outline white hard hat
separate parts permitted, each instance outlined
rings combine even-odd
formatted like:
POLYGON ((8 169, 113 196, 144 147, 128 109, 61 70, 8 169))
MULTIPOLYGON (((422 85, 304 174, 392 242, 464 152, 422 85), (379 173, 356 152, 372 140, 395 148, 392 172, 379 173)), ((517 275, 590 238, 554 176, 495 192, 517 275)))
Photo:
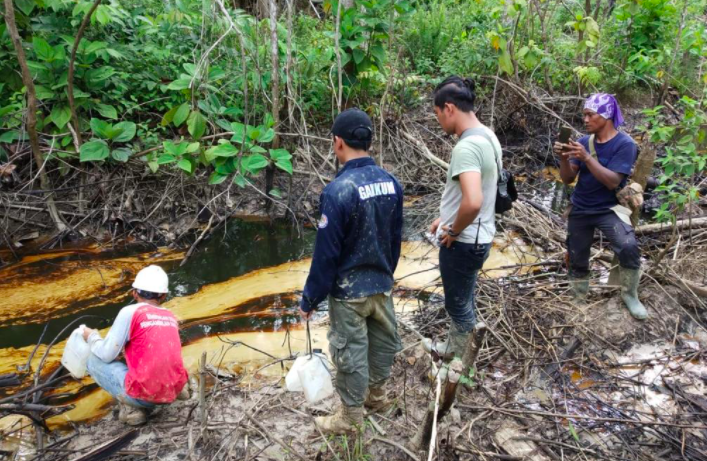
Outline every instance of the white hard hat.
POLYGON ((139 271, 132 286, 133 288, 154 293, 168 293, 168 276, 162 268, 156 265, 151 265, 139 271))

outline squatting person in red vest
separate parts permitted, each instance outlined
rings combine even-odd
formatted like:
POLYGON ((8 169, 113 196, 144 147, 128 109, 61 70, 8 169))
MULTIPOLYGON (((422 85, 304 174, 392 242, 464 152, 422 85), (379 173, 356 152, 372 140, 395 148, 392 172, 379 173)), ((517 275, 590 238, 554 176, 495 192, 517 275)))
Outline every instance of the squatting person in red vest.
POLYGON ((120 404, 119 421, 131 425, 139 425, 146 422, 148 413, 158 405, 172 403, 179 395, 188 379, 188 375, 183 364, 177 319, 170 311, 160 306, 168 294, 168 276, 160 267, 153 265, 140 270, 134 282, 132 294, 136 302, 121 309, 105 339, 97 330, 85 328, 83 335, 91 350, 87 365, 87 371, 97 384, 115 398, 120 404), (116 359, 123 350, 126 363, 116 359))

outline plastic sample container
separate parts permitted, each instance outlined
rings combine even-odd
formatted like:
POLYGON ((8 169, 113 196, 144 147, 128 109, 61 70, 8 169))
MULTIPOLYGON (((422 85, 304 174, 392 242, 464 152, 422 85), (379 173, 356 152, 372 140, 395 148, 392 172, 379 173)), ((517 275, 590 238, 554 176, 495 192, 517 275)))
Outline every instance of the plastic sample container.
POLYGON ((79 379, 83 378, 86 374, 86 367, 88 358, 90 354, 90 347, 83 337, 84 325, 82 325, 72 332, 67 342, 62 356, 61 363, 70 373, 74 378, 79 379))
POLYGON ((287 391, 294 392, 304 392, 306 400, 312 405, 332 395, 334 391, 327 357, 321 351, 315 349, 314 354, 298 357, 285 378, 287 391))

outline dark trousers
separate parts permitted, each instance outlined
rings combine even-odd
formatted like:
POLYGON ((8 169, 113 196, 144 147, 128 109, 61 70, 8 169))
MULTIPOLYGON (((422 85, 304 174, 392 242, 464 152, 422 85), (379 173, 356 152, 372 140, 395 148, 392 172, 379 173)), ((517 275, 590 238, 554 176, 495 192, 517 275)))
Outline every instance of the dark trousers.
POLYGON ((640 252, 633 227, 623 222, 613 211, 598 214, 570 214, 568 221, 567 244, 569 254, 570 276, 580 278, 589 275, 589 263, 591 246, 594 240, 595 229, 599 229, 603 235, 609 242, 613 250, 618 257, 620 266, 627 269, 640 269, 640 252))
POLYGON ((455 241, 450 248, 441 246, 439 256, 439 265, 445 296, 445 309, 460 332, 468 332, 472 330, 475 324, 475 288, 478 272, 483 266, 490 253, 491 244, 471 244, 455 241))

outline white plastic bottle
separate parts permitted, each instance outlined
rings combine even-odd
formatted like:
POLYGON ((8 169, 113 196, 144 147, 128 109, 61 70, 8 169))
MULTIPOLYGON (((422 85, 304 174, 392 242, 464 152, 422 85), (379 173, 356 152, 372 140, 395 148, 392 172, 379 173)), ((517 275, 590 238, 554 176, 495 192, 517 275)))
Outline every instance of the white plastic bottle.
POLYGON ((62 356, 61 363, 71 374, 74 378, 79 379, 83 378, 86 374, 86 368, 87 362, 90 352, 90 347, 83 337, 83 333, 85 326, 83 324, 72 332, 67 342, 62 356))

